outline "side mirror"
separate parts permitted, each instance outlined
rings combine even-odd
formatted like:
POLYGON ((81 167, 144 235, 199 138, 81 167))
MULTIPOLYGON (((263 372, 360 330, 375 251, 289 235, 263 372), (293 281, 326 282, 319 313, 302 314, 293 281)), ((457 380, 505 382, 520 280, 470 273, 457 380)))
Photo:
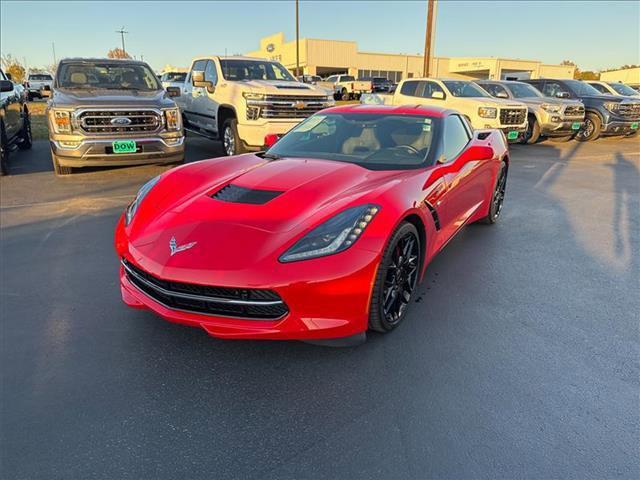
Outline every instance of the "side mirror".
POLYGON ((500 98, 507 99, 509 98, 508 94, 506 92, 500 91, 502 92, 497 92, 495 96, 496 98, 500 98))
POLYGON ((431 93, 431 98, 438 99, 444 99, 445 97, 444 93, 440 91, 435 91, 431 93))
POLYGON ((204 75, 204 71, 193 71, 191 77, 193 86, 196 87, 206 88, 209 93, 213 93, 215 91, 215 87, 211 81, 206 81, 204 75))
POLYGON ((180 87, 179 87, 171 86, 166 88, 167 93, 169 97, 177 97, 181 95, 181 91, 180 87))
POLYGON ((0 80, 0 92, 9 92, 13 91, 14 87, 12 82, 9 80, 0 80))
POLYGON ((558 98, 570 98, 570 94, 567 92, 557 92, 555 96, 558 98))

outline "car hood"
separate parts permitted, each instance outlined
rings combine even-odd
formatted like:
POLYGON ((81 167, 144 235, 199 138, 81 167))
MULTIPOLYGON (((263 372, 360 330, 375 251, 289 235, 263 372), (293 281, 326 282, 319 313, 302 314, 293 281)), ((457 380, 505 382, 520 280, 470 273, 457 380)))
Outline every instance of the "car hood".
POLYGON ((623 100, 623 97, 606 94, 602 94, 604 95, 584 95, 579 98, 597 101, 606 101, 619 102, 623 100))
POLYGON ((165 90, 147 91, 123 90, 87 89, 72 89, 56 88, 54 92, 52 103, 52 107, 110 107, 129 106, 153 108, 166 108, 175 106, 175 102, 170 98, 165 90))
POLYGON ((386 190, 406 178, 408 171, 371 171, 354 164, 324 160, 288 158, 268 162, 253 154, 201 162, 169 172, 151 191, 138 210, 130 228, 129 241, 138 253, 160 265, 172 261, 168 244, 174 236, 178 245, 197 241, 198 248, 223 253, 217 256, 210 268, 234 268, 257 261, 279 249, 311 228, 349 206, 372 203, 386 190), (216 194, 229 185, 246 189, 278 192, 274 198, 262 204, 242 203, 217 199, 216 194))
POLYGON ((579 105, 583 103, 578 100, 565 99, 561 99, 552 97, 529 97, 525 98, 520 98, 517 100, 526 104, 531 105, 540 105, 544 104, 561 105, 579 105))
POLYGON ((490 107, 515 108, 524 108, 525 106, 522 102, 510 99, 494 98, 478 97, 474 97, 473 100, 479 102, 483 104, 483 106, 490 107))
POLYGON ((306 96, 321 95, 325 94, 325 90, 313 85, 305 84, 300 82, 282 81, 251 80, 240 82, 242 86, 249 89, 254 93, 261 93, 279 95, 287 95, 306 96))

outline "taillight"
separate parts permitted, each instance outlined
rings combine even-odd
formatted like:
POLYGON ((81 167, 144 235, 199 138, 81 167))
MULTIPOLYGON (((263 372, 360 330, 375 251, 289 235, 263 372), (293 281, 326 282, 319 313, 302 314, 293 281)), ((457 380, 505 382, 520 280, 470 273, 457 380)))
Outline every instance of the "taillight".
POLYGON ((279 140, 280 136, 281 135, 275 134, 267 134, 264 139, 264 144, 266 148, 270 148, 272 146, 279 140))

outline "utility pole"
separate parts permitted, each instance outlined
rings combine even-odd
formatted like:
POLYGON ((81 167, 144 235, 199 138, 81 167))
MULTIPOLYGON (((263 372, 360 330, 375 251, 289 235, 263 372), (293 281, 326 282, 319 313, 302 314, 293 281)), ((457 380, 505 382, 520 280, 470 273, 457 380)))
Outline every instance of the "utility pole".
POLYGON ((295 3, 296 28, 296 76, 301 75, 300 69, 299 58, 299 0, 296 0, 295 3))
POLYGON ((124 35, 129 33, 129 32, 124 30, 124 25, 120 30, 116 31, 116 33, 120 33, 121 37, 121 41, 123 53, 127 54, 126 53, 125 44, 125 39, 124 35))
POLYGON ((433 51, 432 47, 434 37, 435 13, 435 0, 427 0, 427 21, 425 35, 424 61, 423 70, 423 77, 429 77, 430 73, 430 67, 433 51))
POLYGON ((55 44, 56 43, 52 42, 53 61, 53 64, 56 65, 57 63, 56 57, 55 44))

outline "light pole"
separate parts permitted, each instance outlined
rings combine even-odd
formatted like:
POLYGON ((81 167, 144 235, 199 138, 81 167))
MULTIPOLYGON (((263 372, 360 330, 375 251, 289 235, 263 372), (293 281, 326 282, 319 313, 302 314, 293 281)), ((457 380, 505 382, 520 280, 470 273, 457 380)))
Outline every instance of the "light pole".
POLYGON ((116 31, 116 33, 120 33, 121 37, 121 41, 123 53, 126 54, 125 44, 125 40, 124 35, 129 33, 129 32, 124 30, 124 25, 120 30, 116 31))
POLYGON ((296 29, 296 76, 301 75, 300 69, 299 58, 299 0, 295 0, 295 5, 296 29))
POLYGON ((436 7, 436 0, 427 0, 427 20, 425 34, 424 62, 423 69, 423 77, 429 77, 430 73, 430 65, 433 52, 433 45, 435 25, 436 7))

